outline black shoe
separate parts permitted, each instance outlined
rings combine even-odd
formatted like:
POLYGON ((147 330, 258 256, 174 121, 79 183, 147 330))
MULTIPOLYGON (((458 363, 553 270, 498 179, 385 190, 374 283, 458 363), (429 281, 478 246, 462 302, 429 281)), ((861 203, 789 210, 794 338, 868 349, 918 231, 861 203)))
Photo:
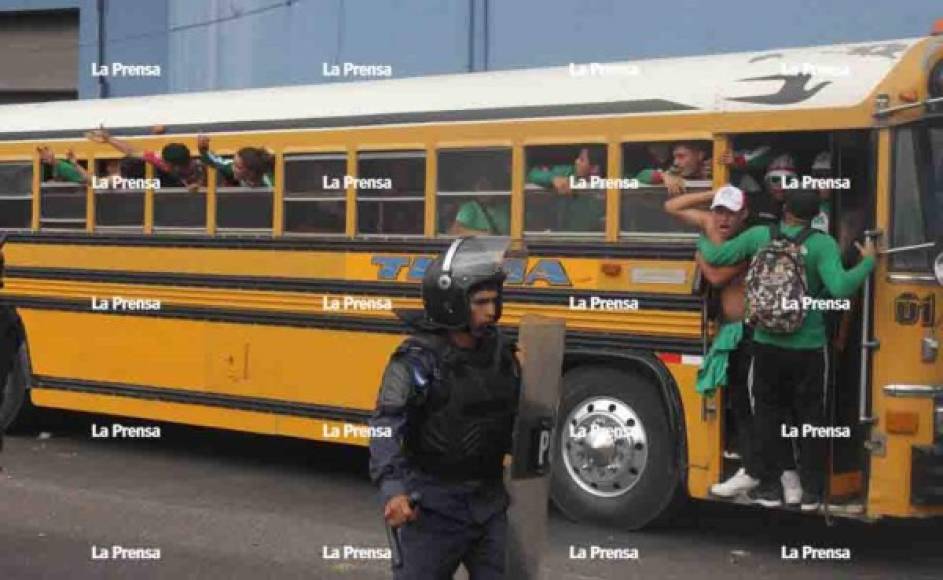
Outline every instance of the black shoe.
POLYGON ((778 507, 782 506, 783 500, 783 491, 779 482, 772 482, 768 483, 762 483, 757 487, 751 490, 747 493, 747 497, 750 502, 756 504, 766 507, 778 507))
POLYGON ((801 511, 806 512, 813 512, 819 510, 821 503, 821 496, 814 493, 804 491, 801 500, 801 511))

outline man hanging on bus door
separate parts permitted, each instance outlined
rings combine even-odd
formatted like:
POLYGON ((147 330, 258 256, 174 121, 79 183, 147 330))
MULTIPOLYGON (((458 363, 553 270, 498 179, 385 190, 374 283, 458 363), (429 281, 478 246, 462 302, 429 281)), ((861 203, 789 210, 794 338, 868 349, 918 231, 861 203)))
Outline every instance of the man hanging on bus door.
POLYGON ((855 243, 863 259, 849 271, 843 268, 837 242, 830 236, 812 228, 811 223, 820 210, 819 191, 796 189, 785 192, 785 219, 780 225, 754 226, 730 241, 717 245, 704 238, 698 241, 698 249, 708 263, 720 265, 735 264, 755 255, 746 278, 747 296, 746 318, 754 325, 754 344, 750 367, 749 387, 754 411, 760 485, 747 494, 751 502, 768 507, 782 506, 784 488, 775 480, 787 463, 791 441, 798 440, 800 476, 802 492, 800 506, 803 511, 817 511, 823 501, 826 452, 825 440, 832 436, 825 415, 825 390, 828 368, 824 311, 835 308, 847 309, 840 299, 852 296, 874 268, 874 248, 870 240, 863 246, 855 243), (796 416, 798 426, 790 426, 782 422, 791 412, 796 416), (834 299, 821 299, 827 290, 834 299))
POLYGON ((496 325, 502 313, 503 263, 506 238, 460 238, 428 266, 422 284, 424 312, 398 312, 413 332, 394 353, 384 373, 371 425, 370 468, 371 478, 379 484, 393 557, 394 577, 400 579, 450 578, 462 562, 473 580, 505 578, 508 495, 502 480, 505 456, 510 452, 520 386, 520 368, 514 343, 504 338, 496 325))
MULTIPOLYGON (((719 289, 719 329, 698 373, 697 390, 704 396, 711 397, 717 388, 725 386, 727 402, 736 432, 736 449, 742 463, 738 471, 725 481, 711 486, 711 493, 717 497, 732 498, 745 493, 759 484, 753 450, 753 416, 746 385, 752 329, 743 323, 744 295, 744 275, 748 265, 746 261, 730 266, 711 266, 698 254, 696 258, 700 271, 712 286, 719 289)), ((729 184, 715 190, 671 197, 664 205, 665 211, 679 220, 702 229, 702 235, 719 245, 739 234, 747 215, 746 196, 742 190, 729 184), (702 208, 710 202, 710 210, 702 208)))

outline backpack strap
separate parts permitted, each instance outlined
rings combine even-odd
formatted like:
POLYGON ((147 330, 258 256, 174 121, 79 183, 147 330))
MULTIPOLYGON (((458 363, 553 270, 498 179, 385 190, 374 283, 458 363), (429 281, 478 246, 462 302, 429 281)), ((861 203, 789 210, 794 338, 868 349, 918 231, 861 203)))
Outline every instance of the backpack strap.
POLYGON ((481 211, 485 218, 488 223, 490 232, 493 235, 501 235, 496 224, 486 206, 477 199, 472 200, 478 207, 481 211))
POLYGON ((807 226, 795 237, 795 242, 797 245, 801 245, 805 243, 808 238, 812 235, 818 233, 824 233, 819 230, 811 227, 807 226))
POLYGON ((769 225, 770 233, 771 240, 775 240, 783 236, 782 235, 778 222, 774 222, 769 225))

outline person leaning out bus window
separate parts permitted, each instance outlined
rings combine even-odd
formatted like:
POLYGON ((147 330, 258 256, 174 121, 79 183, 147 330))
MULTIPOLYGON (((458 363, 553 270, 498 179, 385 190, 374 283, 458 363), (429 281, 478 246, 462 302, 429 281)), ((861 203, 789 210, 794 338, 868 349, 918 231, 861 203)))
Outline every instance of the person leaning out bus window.
POLYGON ((254 188, 265 187, 269 188, 273 187, 272 173, 274 158, 266 149, 257 147, 245 147, 238 150, 232 160, 225 159, 212 152, 209 148, 210 138, 205 135, 198 135, 197 142, 201 160, 204 165, 214 167, 225 180, 230 184, 242 187, 250 187, 254 188))
POLYGON ((587 178, 591 176, 600 174, 600 165, 592 163, 589 148, 583 146, 572 164, 563 164, 551 166, 543 165, 537 165, 528 172, 526 182, 553 190, 561 194, 567 194, 572 193, 570 182, 570 177, 581 178, 587 178))
POLYGON ((550 189, 559 194, 558 200, 563 207, 558 207, 561 222, 559 228, 566 231, 592 231, 600 228, 604 217, 604 200, 598 196, 596 191, 587 191, 588 195, 575 195, 571 185, 571 179, 587 179, 601 174, 601 165, 593 161, 589 147, 582 147, 573 163, 550 166, 540 165, 533 167, 527 174, 527 183, 550 189))
POLYGON ((86 170, 76 162, 76 159, 73 151, 69 149, 64 160, 57 160, 53 151, 47 146, 37 148, 42 163, 45 169, 44 175, 48 176, 45 180, 83 184, 87 184, 89 180, 86 170))
POLYGON ((643 185, 657 185, 664 184, 670 195, 676 195, 685 192, 684 180, 711 180, 711 159, 704 149, 694 142, 679 142, 672 146, 673 164, 669 170, 654 169, 645 169, 638 173, 635 178, 643 185))
MULTIPOLYGON (((128 143, 113 137, 106 129, 102 128, 85 133, 88 139, 98 143, 107 143, 127 156, 140 159, 153 166, 160 172, 172 180, 177 181, 191 192, 195 192, 206 185, 206 175, 203 165, 196 159, 192 158, 189 148, 183 143, 170 143, 164 146, 159 155, 155 151, 148 150, 141 152, 128 143)), ((171 184, 161 183, 166 186, 171 184)))

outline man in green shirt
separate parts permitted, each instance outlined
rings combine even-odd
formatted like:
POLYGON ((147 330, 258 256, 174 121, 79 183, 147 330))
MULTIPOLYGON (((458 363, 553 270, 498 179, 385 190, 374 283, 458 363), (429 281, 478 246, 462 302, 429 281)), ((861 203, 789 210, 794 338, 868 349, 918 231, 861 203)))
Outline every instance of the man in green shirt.
POLYGON ((492 235, 505 236, 509 234, 510 200, 507 196, 491 196, 480 200, 476 199, 465 202, 460 206, 450 233, 457 235, 492 235))
MULTIPOLYGON (((825 384, 828 376, 825 327, 822 309, 850 307, 850 301, 822 300, 826 290, 833 298, 845 298, 854 294, 874 268, 874 247, 870 239, 864 246, 855 243, 863 259, 850 270, 843 270, 838 242, 826 234, 816 231, 801 244, 809 300, 802 302, 805 316, 799 329, 789 334, 774 333, 759 327, 754 330, 754 349, 748 386, 753 399, 755 421, 759 486, 749 492, 748 497, 752 502, 769 507, 781 506, 783 491, 778 478, 787 462, 791 439, 798 439, 801 484, 803 488, 801 506, 802 511, 817 511, 822 499, 828 429, 823 430, 825 423, 825 384), (793 412, 799 424, 794 428, 783 421, 793 412)), ((714 265, 733 265, 756 254, 771 242, 771 227, 761 225, 752 227, 732 240, 718 245, 703 237, 697 244, 704 260, 714 265)), ((819 211, 818 191, 798 189, 785 192, 785 218, 779 227, 783 236, 795 239, 806 230, 819 211)))
POLYGON ((554 190, 558 194, 552 202, 540 208, 551 215, 546 215, 552 229, 564 231, 589 232, 601 232, 604 228, 605 206, 604 192, 591 189, 584 191, 574 190, 574 185, 579 186, 582 182, 600 174, 600 166, 592 162, 589 148, 583 146, 573 164, 551 166, 539 165, 532 168, 527 174, 526 183, 554 190))
POLYGON ((47 168, 43 175, 47 175, 49 180, 74 183, 84 185, 88 183, 88 175, 85 169, 77 163, 75 155, 71 149, 67 150, 66 160, 57 160, 53 151, 47 146, 37 147, 42 164, 47 168))

